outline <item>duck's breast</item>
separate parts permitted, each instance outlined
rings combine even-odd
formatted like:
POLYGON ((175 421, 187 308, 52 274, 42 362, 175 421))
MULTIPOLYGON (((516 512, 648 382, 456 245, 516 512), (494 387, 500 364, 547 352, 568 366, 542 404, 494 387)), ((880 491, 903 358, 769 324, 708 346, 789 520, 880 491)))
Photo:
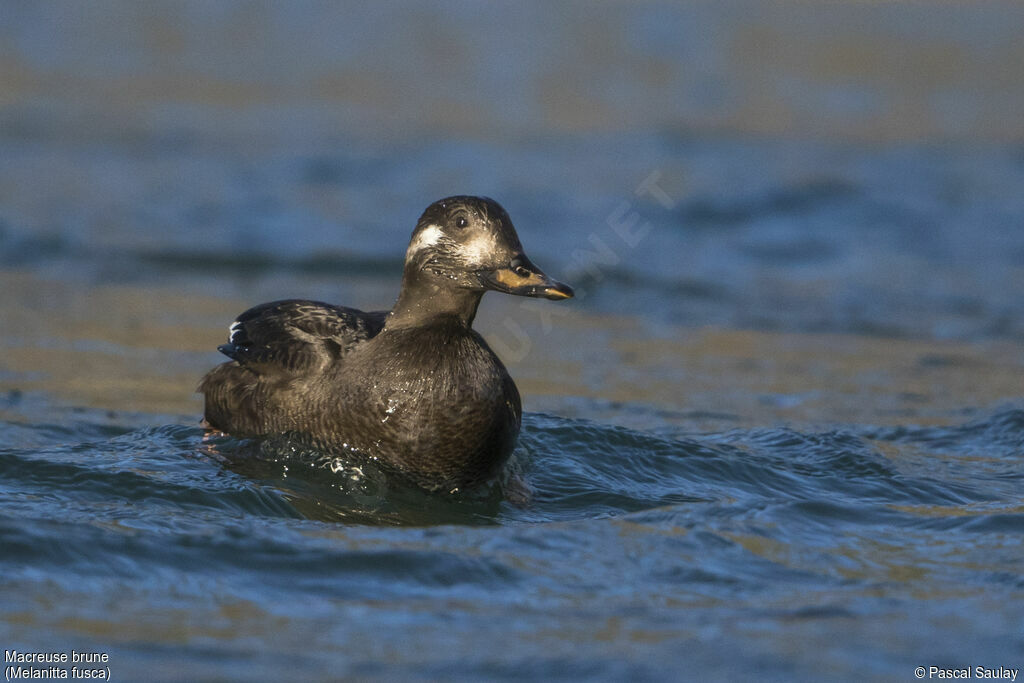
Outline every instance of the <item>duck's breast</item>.
POLYGON ((520 427, 521 409, 518 391, 503 365, 480 336, 471 330, 438 328, 384 331, 348 356, 335 381, 345 386, 345 400, 335 408, 345 443, 406 472, 424 484, 424 480, 441 482, 432 488, 465 485, 487 478, 497 470, 511 452, 520 427))

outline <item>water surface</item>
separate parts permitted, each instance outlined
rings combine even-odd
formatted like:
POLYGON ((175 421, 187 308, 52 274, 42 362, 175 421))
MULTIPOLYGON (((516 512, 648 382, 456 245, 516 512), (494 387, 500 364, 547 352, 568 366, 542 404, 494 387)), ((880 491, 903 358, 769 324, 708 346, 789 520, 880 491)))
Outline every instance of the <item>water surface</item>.
POLYGON ((1020 70, 1020 5, 830 3, 819 11, 760 3, 489 9, 459 2, 413 12, 403 3, 367 12, 333 4, 246 11, 230 4, 114 5, 84 12, 18 4, 0 28, 0 516, 0 641, 6 649, 108 652, 116 680, 569 679, 911 680, 915 666, 1024 668, 1024 229, 1020 70), (413 491, 371 469, 202 433, 196 387, 235 315, 252 304, 293 295, 379 310, 393 303, 414 218, 435 198, 465 192, 493 195, 509 210, 531 259, 580 294, 561 305, 488 294, 476 325, 508 365, 524 397, 524 431, 509 467, 490 487, 450 498, 413 491))

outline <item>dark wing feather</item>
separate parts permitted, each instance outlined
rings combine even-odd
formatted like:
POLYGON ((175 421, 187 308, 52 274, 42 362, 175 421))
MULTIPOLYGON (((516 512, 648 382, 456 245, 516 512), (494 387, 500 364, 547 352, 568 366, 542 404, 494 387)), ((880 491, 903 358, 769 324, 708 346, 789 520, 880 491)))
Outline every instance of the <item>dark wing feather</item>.
POLYGON ((383 311, 367 312, 308 300, 282 300, 259 305, 242 313, 232 325, 228 343, 217 347, 220 351, 243 366, 257 373, 273 370, 297 373, 313 371, 341 358, 359 343, 373 337, 382 329, 387 313, 383 311))
POLYGON ((218 347, 221 352, 233 359, 235 363, 222 363, 205 375, 198 388, 205 398, 204 426, 241 436, 252 436, 303 428, 295 419, 302 414, 296 411, 291 399, 294 379, 312 378, 343 357, 357 345, 379 333, 384 324, 387 312, 365 312, 307 300, 283 300, 260 305, 243 312, 232 325, 228 343, 218 347))

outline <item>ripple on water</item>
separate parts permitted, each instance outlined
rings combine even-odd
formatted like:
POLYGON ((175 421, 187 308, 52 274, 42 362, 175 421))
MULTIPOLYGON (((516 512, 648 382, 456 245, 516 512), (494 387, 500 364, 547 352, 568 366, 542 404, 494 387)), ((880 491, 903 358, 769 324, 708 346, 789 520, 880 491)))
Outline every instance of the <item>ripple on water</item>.
POLYGON ((1020 447, 1024 442, 1024 410, 1007 410, 967 424, 944 427, 859 429, 806 433, 786 428, 741 430, 683 438, 657 436, 621 427, 542 414, 526 414, 519 446, 502 481, 478 491, 454 496, 436 496, 420 492, 361 462, 348 462, 284 444, 263 444, 223 437, 210 440, 199 428, 169 426, 128 431, 104 425, 80 424, 64 426, 5 423, 2 431, 7 443, 25 443, 0 449, 6 491, 60 498, 69 508, 99 502, 214 511, 266 517, 306 518, 378 524, 485 524, 603 518, 664 507, 739 501, 749 504, 784 500, 811 506, 820 511, 845 506, 978 506, 1003 499, 1020 484, 1020 447), (63 446, 52 442, 77 436, 91 439, 63 446))
MULTIPOLYGON (((266 622, 281 630, 280 656, 289 657, 303 632, 327 651, 385 631, 415 640, 445 618, 452 643, 483 645, 497 624, 522 647, 547 628, 561 632, 540 671, 581 670, 579 646, 598 662, 602 628, 639 629, 652 659, 668 656, 658 643, 697 637, 707 644, 751 637, 750 629, 776 633, 811 623, 834 634, 827 622, 883 623, 909 608, 928 615, 907 632, 920 653, 944 624, 943 599, 984 600, 993 595, 1012 596, 1024 586, 1020 563, 1024 510, 1020 482, 1024 411, 1006 410, 967 423, 945 427, 847 428, 816 432, 774 428, 669 437, 583 420, 528 413, 512 463, 501 482, 469 494, 437 497, 408 487, 363 464, 346 463, 277 444, 267 447, 229 438, 207 439, 200 429, 176 425, 105 432, 104 419, 72 429, 63 445, 53 425, 0 422, 0 545, 0 566, 13 593, 11 614, 35 614, 38 600, 49 600, 48 618, 74 624, 84 613, 112 639, 120 627, 107 619, 112 605, 158 644, 171 637, 153 623, 172 623, 179 611, 249 630, 216 611, 226 605, 259 605, 253 626, 266 622)), ((996 607, 971 622, 991 648, 1008 648, 1006 608, 996 607)), ((468 660, 467 670, 494 673, 514 660, 496 662, 493 654, 468 660)), ((390 655, 371 637, 362 651, 376 662, 390 655)), ((213 644, 244 636, 214 629, 204 636, 213 644)), ((437 658, 438 670, 456 665, 450 656, 437 658)))

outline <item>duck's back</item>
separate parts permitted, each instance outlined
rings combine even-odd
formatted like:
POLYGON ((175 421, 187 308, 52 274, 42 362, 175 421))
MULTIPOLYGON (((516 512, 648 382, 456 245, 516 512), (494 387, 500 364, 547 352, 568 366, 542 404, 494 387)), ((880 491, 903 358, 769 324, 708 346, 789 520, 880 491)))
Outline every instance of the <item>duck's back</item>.
POLYGON ((199 390, 205 397, 204 420, 208 427, 240 436, 256 436, 302 429, 307 415, 301 403, 311 384, 316 384, 327 369, 337 364, 354 349, 381 332, 387 312, 368 312, 307 300, 281 300, 260 305, 243 312, 231 325, 228 343, 217 348, 234 361, 216 366, 200 381, 199 390))

